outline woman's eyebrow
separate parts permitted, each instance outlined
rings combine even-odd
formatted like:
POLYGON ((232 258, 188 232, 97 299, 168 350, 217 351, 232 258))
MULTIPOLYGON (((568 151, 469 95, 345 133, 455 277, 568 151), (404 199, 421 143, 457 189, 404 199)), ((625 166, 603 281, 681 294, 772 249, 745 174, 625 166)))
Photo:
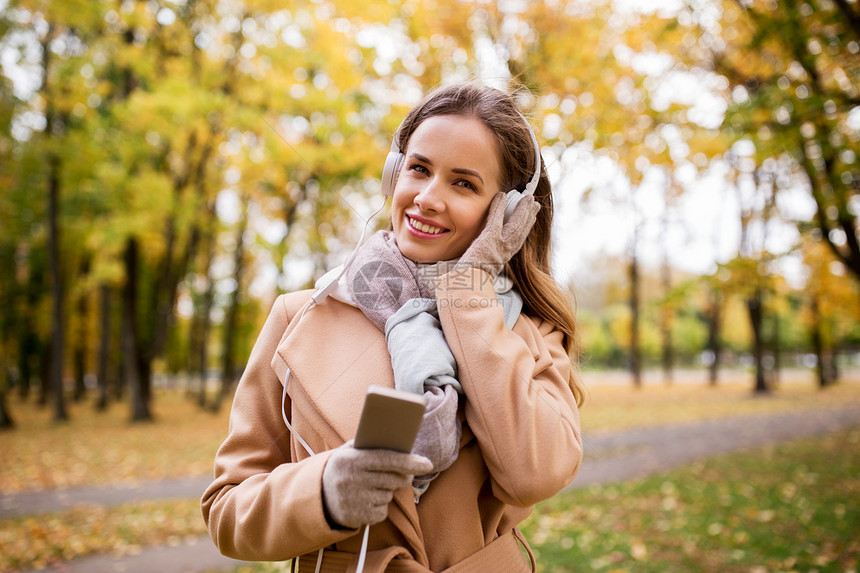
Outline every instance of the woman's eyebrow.
POLYGON ((432 161, 428 158, 418 153, 413 152, 409 156, 429 165, 432 165, 432 161))
MULTIPOLYGON (((466 175, 472 176, 476 178, 484 185, 484 181, 480 174, 477 171, 465 168, 454 168, 450 171, 457 174, 466 175)), ((422 162, 432 166, 433 165, 432 161, 428 158, 418 153, 412 152, 410 156, 422 162)))
POLYGON ((470 169, 460 168, 455 168, 451 171, 458 174, 469 175, 475 177, 484 185, 484 180, 478 172, 470 169))

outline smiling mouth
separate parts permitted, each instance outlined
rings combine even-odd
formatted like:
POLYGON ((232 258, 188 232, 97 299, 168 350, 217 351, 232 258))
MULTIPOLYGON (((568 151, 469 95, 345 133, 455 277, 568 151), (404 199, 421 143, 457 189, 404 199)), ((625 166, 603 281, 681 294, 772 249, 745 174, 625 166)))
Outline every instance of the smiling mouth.
POLYGON ((447 229, 438 227, 424 223, 412 218, 407 213, 406 218, 408 223, 411 228, 420 232, 433 235, 437 235, 447 231, 447 229))

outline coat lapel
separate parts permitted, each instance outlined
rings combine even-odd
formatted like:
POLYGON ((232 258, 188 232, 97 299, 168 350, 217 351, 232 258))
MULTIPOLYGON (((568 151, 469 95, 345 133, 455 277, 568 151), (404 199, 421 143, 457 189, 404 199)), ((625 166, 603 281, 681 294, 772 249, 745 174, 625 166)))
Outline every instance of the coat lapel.
MULTIPOLYGON (((278 347, 277 352, 290 371, 287 391, 291 398, 292 422, 295 428, 316 452, 336 447, 354 437, 368 385, 374 384, 394 388, 394 380, 390 358, 384 336, 358 309, 333 299, 328 299, 321 304, 310 307, 300 320, 296 317, 278 347)), ((388 517, 409 542, 414 556, 420 562, 427 563, 417 512, 411 491, 407 488, 397 494, 388 517)))
POLYGON ((328 299, 322 304, 310 307, 301 319, 281 342, 277 351, 292 373, 288 385, 288 393, 298 400, 302 415, 318 416, 326 424, 318 429, 338 445, 354 437, 367 387, 372 384, 394 387, 393 376, 384 335, 369 322, 358 309, 333 299, 328 299), (306 410, 309 405, 314 412, 306 410))

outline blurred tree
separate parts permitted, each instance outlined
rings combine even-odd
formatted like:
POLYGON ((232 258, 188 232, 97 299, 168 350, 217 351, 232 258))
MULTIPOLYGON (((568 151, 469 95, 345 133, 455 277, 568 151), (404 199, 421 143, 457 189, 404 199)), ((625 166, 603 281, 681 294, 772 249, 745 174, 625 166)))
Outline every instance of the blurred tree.
MULTIPOLYGON (((629 296, 628 301, 630 312, 630 327, 629 364, 634 386, 641 387, 642 383, 642 354, 640 342, 641 319, 640 308, 640 282, 639 261, 637 249, 639 245, 640 225, 637 221, 634 225, 633 233, 630 240, 628 273, 629 283, 629 296)), ((634 207, 634 221, 638 219, 634 207)))
POLYGON ((722 291, 718 276, 719 270, 714 274, 703 278, 706 292, 706 300, 703 305, 702 316, 707 325, 707 339, 706 348, 707 353, 705 362, 708 367, 708 380, 710 386, 716 386, 718 382, 718 376, 722 353, 722 343, 721 332, 723 308, 724 303, 722 291))
MULTIPOLYGON (((218 363, 231 385, 257 314, 249 296, 265 305, 274 294, 311 284, 322 272, 342 262, 376 203, 381 162, 400 117, 432 86, 478 75, 492 84, 523 83, 520 105, 536 123, 547 165, 560 191, 579 157, 600 158, 587 200, 600 194, 613 200, 632 237, 623 280, 611 288, 627 294, 584 319, 592 359, 629 364, 636 380, 642 363, 662 361, 668 380, 672 363, 706 344, 699 320, 685 302, 683 280, 676 289, 667 257, 662 280, 639 259, 645 243, 663 235, 654 222, 668 219, 697 173, 715 164, 733 141, 752 141, 758 167, 796 148, 795 165, 829 203, 819 208, 823 237, 850 259, 853 242, 841 236, 856 210, 855 133, 850 132, 854 83, 850 28, 835 15, 857 12, 853 5, 795 5, 789 0, 774 0, 783 13, 756 2, 726 3, 723 13, 710 12, 717 3, 657 11, 608 2, 469 3, 456 0, 380 2, 335 0, 315 2, 131 0, 120 2, 12 0, 0 17, 0 34, 8 47, 24 36, 46 45, 47 87, 19 101, 0 83, 0 211, 15 220, 0 231, 0 270, 11 279, 0 284, 0 300, 11 302, 0 333, 5 360, 16 362, 15 380, 25 392, 39 356, 46 354, 52 302, 74 310, 67 329, 78 343, 98 329, 101 340, 63 351, 79 382, 85 370, 97 364, 100 405, 107 403, 109 379, 123 361, 126 381, 132 383, 132 419, 149 420, 153 368, 195 369, 199 399, 205 403, 206 369, 218 363), (54 164, 59 201, 50 210, 49 192, 33 198, 32 189, 49 187, 54 164), (724 103, 699 104, 717 94, 732 99, 722 134, 718 130, 724 103), (61 296, 48 296, 47 279, 54 276, 73 286, 61 296), (651 209, 644 195, 667 188, 662 209, 651 209), (52 235, 60 272, 50 273, 52 235), (58 236, 42 221, 56 212, 58 236), (178 300, 194 315, 175 319, 178 300), (774 23, 793 33, 790 39, 775 34, 774 23)), ((738 321, 737 304, 714 281, 714 294, 721 296, 706 313, 716 369, 722 340, 729 351, 743 351, 747 333, 755 331, 762 344, 797 345, 775 331, 775 319, 761 319, 755 329, 738 321)), ((762 265, 743 269, 746 284, 755 285, 762 265)), ((780 330, 792 311, 780 308, 780 330)), ((767 172, 746 173, 766 184, 767 172)))
POLYGON ((111 286, 106 283, 102 283, 99 288, 99 330, 100 334, 97 364, 97 398, 95 404, 97 411, 104 411, 107 407, 109 399, 110 374, 111 336, 112 327, 111 320, 111 286))
POLYGON ((229 295, 229 301, 226 311, 222 331, 223 335, 221 387, 211 405, 214 411, 218 411, 224 399, 228 397, 236 376, 234 349, 242 287, 244 281, 247 264, 246 245, 246 236, 248 227, 247 200, 244 196, 239 196, 239 202, 241 206, 239 219, 234 231, 235 235, 233 251, 232 272, 231 280, 233 287, 229 295))
POLYGON ((110 233, 105 238, 124 251, 123 329, 125 377, 132 389, 132 419, 139 422, 153 418, 150 409, 153 361, 163 354, 174 315, 178 288, 199 245, 203 214, 215 199, 206 183, 212 176, 209 170, 222 135, 221 124, 229 98, 231 64, 228 57, 227 66, 201 58, 197 38, 214 12, 213 2, 199 1, 177 6, 140 2, 124 4, 119 12, 108 12, 104 51, 111 55, 103 71, 107 86, 106 100, 110 103, 104 131, 113 153, 105 161, 101 175, 110 183, 111 193, 123 199, 112 213, 110 233))
MULTIPOLYGON (((70 293, 72 300, 77 299, 69 320, 69 330, 72 334, 72 344, 70 350, 72 357, 73 385, 71 399, 77 403, 83 400, 87 392, 86 381, 88 357, 93 333, 89 326, 91 316, 88 306, 88 298, 89 292, 75 292, 79 290, 73 287, 70 293)), ((89 274, 90 259, 85 255, 80 266, 79 275, 86 278, 89 274)))
POLYGON ((758 165, 748 142, 739 142, 727 156, 731 169, 729 173, 729 185, 737 193, 737 201, 740 208, 740 236, 738 256, 725 267, 731 272, 734 289, 744 298, 748 312, 752 336, 752 352, 755 368, 754 393, 765 393, 770 390, 769 377, 773 367, 773 356, 765 357, 766 343, 764 326, 767 319, 766 298, 774 289, 770 266, 774 257, 768 250, 768 234, 776 212, 777 172, 779 167, 775 161, 767 159, 763 165, 758 165))
POLYGON ((860 312, 856 282, 847 280, 841 261, 835 258, 823 240, 807 236, 802 245, 803 260, 808 272, 807 284, 803 290, 805 301, 805 311, 802 316, 809 333, 809 337, 815 357, 815 364, 819 387, 824 388, 837 382, 839 375, 837 364, 840 340, 838 322, 845 321, 856 323, 860 312))
MULTIPOLYGON (((11 135, 11 127, 16 105, 12 83, 4 76, 0 76, 0 218, 3 222, 4 230, 0 231, 0 287, 0 304, 5 310, 0 316, 0 428, 10 428, 15 425, 7 402, 14 381, 25 395, 29 388, 29 370, 21 368, 23 362, 20 358, 16 361, 14 357, 26 347, 22 340, 20 319, 25 310, 21 283, 21 276, 16 259, 19 255, 19 249, 26 240, 22 222, 15 199, 16 189, 14 172, 16 141, 11 135)), ((9 27, 5 12, 0 14, 0 33, 9 27)))
POLYGON ((856 122, 856 112, 860 103, 860 56, 860 9, 853 2, 818 0, 727 0, 717 3, 689 3, 689 13, 700 25, 701 44, 706 46, 713 69, 729 81, 732 101, 723 125, 736 136, 749 138, 764 155, 776 156, 783 154, 792 158, 817 207, 815 221, 823 239, 836 256, 856 277, 860 277, 859 209, 860 177, 856 161, 860 137, 856 122), (720 10, 718 19, 713 18, 715 6, 720 10))
POLYGON ((211 270, 215 256, 215 221, 213 208, 207 213, 207 217, 203 224, 203 235, 201 252, 197 259, 198 263, 190 288, 193 301, 193 316, 191 321, 189 337, 190 367, 192 376, 196 375, 198 387, 196 395, 198 405, 204 409, 206 405, 206 392, 208 357, 208 344, 212 321, 211 317, 214 303, 215 283, 211 270), (198 286, 201 282, 203 287, 198 286))
POLYGON ((38 93, 45 102, 45 133, 48 137, 47 212, 49 271, 51 282, 52 312, 51 348, 49 360, 49 379, 42 383, 52 390, 54 398, 54 421, 68 420, 68 415, 64 400, 63 374, 64 354, 64 328, 65 328, 63 279, 61 275, 60 261, 59 210, 60 206, 61 162, 58 151, 51 147, 59 147, 53 138, 60 138, 64 129, 65 118, 63 112, 58 110, 55 90, 51 76, 52 71, 51 44, 57 33, 57 24, 48 19, 48 31, 42 41, 43 81, 38 93))
MULTIPOLYGON (((630 318, 630 368, 634 385, 641 384, 641 318, 640 251, 648 222, 641 204, 648 189, 669 188, 663 210, 667 213, 683 186, 672 186, 677 170, 698 170, 725 150, 725 144, 714 129, 718 123, 696 108, 698 101, 671 86, 686 81, 698 82, 704 92, 713 81, 713 74, 701 67, 683 67, 688 38, 685 30, 666 25, 674 20, 672 13, 599 1, 586 3, 534 2, 518 8, 503 7, 487 8, 487 32, 513 75, 537 92, 536 112, 543 120, 544 136, 563 170, 568 157, 587 155, 608 157, 619 173, 617 177, 596 177, 590 190, 617 203, 619 214, 629 221, 628 269, 630 318)), ((667 313, 663 333, 666 362, 671 360, 670 321, 667 313)))
POLYGON ((81 71, 83 46, 95 36, 99 11, 90 3, 78 0, 62 3, 54 3, 43 0, 22 0, 10 3, 15 25, 5 30, 8 38, 18 35, 23 45, 39 46, 38 84, 29 94, 25 109, 44 120, 38 130, 30 126, 27 134, 21 134, 43 159, 38 165, 32 165, 34 171, 24 174, 24 179, 41 180, 46 190, 46 212, 48 275, 50 279, 51 322, 50 351, 42 381, 43 397, 50 388, 53 398, 53 418, 59 422, 68 418, 63 388, 66 317, 64 311, 68 294, 64 286, 67 281, 65 275, 74 269, 73 258, 64 248, 61 231, 65 232, 63 207, 75 199, 67 194, 76 192, 73 183, 75 179, 74 168, 70 169, 76 149, 69 149, 70 137, 81 125, 88 110, 81 105, 84 91, 79 83, 69 80, 81 71))
MULTIPOLYGON (((665 384, 671 385, 673 380, 674 354, 672 333, 674 320, 674 306, 671 302, 670 295, 672 288, 672 274, 668 242, 669 232, 669 208, 671 201, 666 198, 666 209, 661 219, 661 234, 663 238, 662 245, 663 249, 661 267, 661 281, 663 289, 664 297, 659 309, 659 320, 662 342, 661 365, 665 384)), ((664 192, 668 195, 675 185, 668 185, 664 192)))

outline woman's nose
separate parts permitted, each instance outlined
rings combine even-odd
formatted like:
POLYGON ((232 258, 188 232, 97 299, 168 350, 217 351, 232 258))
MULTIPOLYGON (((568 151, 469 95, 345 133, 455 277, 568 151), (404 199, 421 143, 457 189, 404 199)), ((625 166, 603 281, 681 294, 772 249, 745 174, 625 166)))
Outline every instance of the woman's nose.
POLYGON ((442 183, 435 178, 426 181, 428 182, 415 197, 413 201, 416 206, 423 211, 429 211, 440 212, 444 210, 444 191, 442 188, 442 183))

